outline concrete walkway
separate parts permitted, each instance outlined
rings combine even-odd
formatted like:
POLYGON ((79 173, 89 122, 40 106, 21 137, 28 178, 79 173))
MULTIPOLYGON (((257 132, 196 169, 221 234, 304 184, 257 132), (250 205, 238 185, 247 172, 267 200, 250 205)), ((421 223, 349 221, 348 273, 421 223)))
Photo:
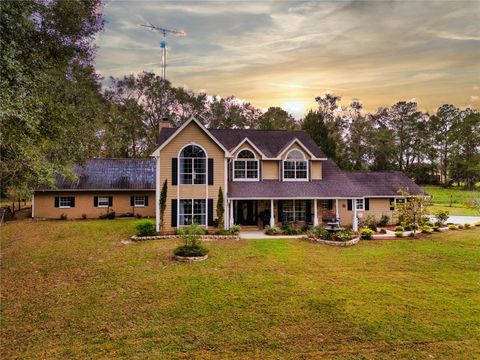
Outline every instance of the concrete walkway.
POLYGON ((279 235, 274 236, 270 235, 266 235, 263 231, 257 230, 253 231, 241 231, 239 235, 241 239, 265 239, 286 238, 302 238, 306 236, 304 235, 299 235, 291 236, 283 235, 279 236, 279 235))
MULTIPOLYGON (((480 216, 453 216, 453 215, 448 218, 447 223, 460 224, 462 224, 469 223, 473 225, 477 222, 480 222, 480 216)), ((434 216, 430 215, 430 217, 434 222, 435 220, 434 216)))

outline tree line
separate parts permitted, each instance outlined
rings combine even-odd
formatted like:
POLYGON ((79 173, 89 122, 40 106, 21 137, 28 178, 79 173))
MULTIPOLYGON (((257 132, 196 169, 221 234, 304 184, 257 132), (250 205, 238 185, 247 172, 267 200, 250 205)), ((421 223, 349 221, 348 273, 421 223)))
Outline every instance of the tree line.
POLYGON ((62 0, 25 0, 21 2, 6 0, 0 3, 1 58, 0 143, 2 194, 12 190, 24 195, 39 185, 53 185, 56 175, 73 176, 73 164, 84 162, 87 157, 148 157, 156 147, 160 122, 166 120, 177 127, 193 115, 210 128, 302 129, 308 132, 329 158, 334 159, 341 168, 349 170, 402 170, 420 183, 448 183, 455 181, 471 188, 480 180, 480 115, 476 109, 461 109, 449 104, 443 105, 433 114, 420 111, 414 101, 403 101, 367 114, 358 100, 341 107, 339 96, 328 94, 316 97, 317 108, 308 112, 303 119, 297 120, 280 107, 271 107, 265 112, 233 96, 223 98, 178 87, 150 72, 110 80, 103 89, 94 65, 95 51, 94 38, 103 28, 101 0, 68 1, 62 0))

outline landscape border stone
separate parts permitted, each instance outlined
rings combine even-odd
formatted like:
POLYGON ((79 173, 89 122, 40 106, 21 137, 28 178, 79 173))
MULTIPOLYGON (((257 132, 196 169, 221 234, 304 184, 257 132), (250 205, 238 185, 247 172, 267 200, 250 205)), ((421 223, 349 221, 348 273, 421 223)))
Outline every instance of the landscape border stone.
POLYGON ((208 254, 203 256, 189 257, 174 255, 175 260, 179 261, 180 262, 190 263, 203 261, 207 259, 208 259, 208 254))
MULTIPOLYGON (((180 239, 181 237, 182 236, 176 235, 161 235, 145 236, 141 236, 133 235, 131 238, 132 241, 158 240, 173 239, 180 239)), ((201 235, 200 238, 205 241, 220 240, 238 240, 240 239, 239 235, 201 235)))
POLYGON ((317 239, 316 242, 319 243, 328 245, 333 246, 347 247, 352 246, 358 243, 360 239, 360 237, 357 237, 353 239, 348 241, 337 241, 329 240, 317 239))

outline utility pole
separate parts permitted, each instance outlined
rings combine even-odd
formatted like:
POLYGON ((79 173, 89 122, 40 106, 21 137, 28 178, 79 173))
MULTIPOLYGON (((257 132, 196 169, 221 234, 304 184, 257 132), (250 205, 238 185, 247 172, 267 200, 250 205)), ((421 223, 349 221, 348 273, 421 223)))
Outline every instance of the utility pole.
POLYGON ((162 79, 166 80, 167 53, 167 49, 166 45, 167 45, 166 39, 167 33, 173 34, 179 36, 185 36, 188 34, 184 31, 180 31, 171 29, 162 28, 154 25, 149 22, 147 25, 143 24, 140 26, 148 28, 152 31, 156 31, 161 33, 163 37, 163 38, 160 42, 160 47, 162 50, 162 79))

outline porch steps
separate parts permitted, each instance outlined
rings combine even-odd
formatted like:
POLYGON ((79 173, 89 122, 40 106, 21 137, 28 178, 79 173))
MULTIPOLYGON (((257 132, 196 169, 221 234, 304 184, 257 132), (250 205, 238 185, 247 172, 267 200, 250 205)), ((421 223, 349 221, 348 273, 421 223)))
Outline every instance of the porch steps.
POLYGON ((257 231, 261 230, 261 228, 257 226, 241 226, 241 231, 257 231))

